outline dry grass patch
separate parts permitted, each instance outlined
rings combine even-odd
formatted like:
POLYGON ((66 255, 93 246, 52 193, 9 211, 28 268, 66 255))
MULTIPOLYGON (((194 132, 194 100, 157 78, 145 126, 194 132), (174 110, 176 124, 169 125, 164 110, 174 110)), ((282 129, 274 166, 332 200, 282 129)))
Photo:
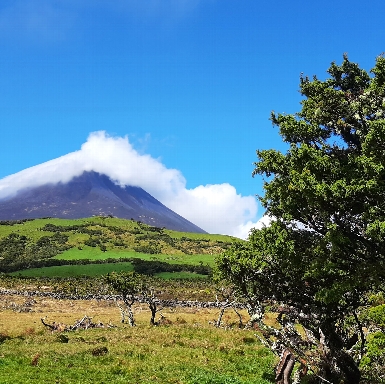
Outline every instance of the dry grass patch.
MULTIPOLYGON (((157 327, 149 325, 150 313, 144 304, 135 307, 137 327, 131 327, 120 323, 120 313, 113 303, 98 301, 86 301, 56 300, 44 298, 36 298, 30 312, 18 312, 3 305, 0 311, 0 335, 5 336, 0 339, 0 382, 5 384, 10 383, 104 383, 152 383, 209 384, 272 383, 271 378, 268 373, 273 371, 273 356, 256 341, 252 331, 233 329, 218 329, 208 324, 218 316, 218 310, 190 308, 163 309, 162 313, 167 322, 157 327), (52 333, 41 324, 40 318, 47 316, 47 320, 71 324, 86 314, 93 317, 93 321, 112 322, 117 328, 80 330, 72 332, 52 333)), ((12 302, 22 306, 26 298, 14 296, 1 297, 2 304, 12 302)), ((227 321, 238 321, 229 311, 227 321)))
MULTIPOLYGON (((49 322, 59 322, 67 324, 72 324, 77 320, 85 315, 92 317, 94 321, 105 323, 111 322, 112 324, 120 326, 120 312, 113 301, 93 300, 60 300, 36 297, 34 298, 15 295, 2 295, 0 305, 0 332, 2 331, 17 335, 18 330, 30 327, 35 327, 38 325, 40 329, 45 329, 40 320, 43 317, 47 317, 49 322)), ((197 308, 181 308, 183 307, 171 308, 168 307, 161 310, 157 317, 163 316, 163 326, 171 325, 191 327, 209 327, 209 323, 213 322, 218 318, 219 309, 197 308)), ((150 317, 150 311, 146 304, 134 304, 135 319, 138 325, 148 325, 150 317)), ((224 325, 233 326, 238 324, 238 317, 230 310, 225 313, 222 320, 224 325)), ((242 312, 245 318, 247 318, 246 313, 242 312)))

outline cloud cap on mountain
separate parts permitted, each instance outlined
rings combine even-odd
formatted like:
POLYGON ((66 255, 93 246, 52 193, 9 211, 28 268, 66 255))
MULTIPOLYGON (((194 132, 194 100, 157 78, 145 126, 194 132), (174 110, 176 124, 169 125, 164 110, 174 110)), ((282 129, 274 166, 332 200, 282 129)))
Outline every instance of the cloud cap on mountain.
POLYGON ((167 168, 160 160, 154 158, 147 154, 141 154, 133 148, 127 137, 113 137, 102 131, 90 133, 87 140, 79 150, 8 176, 0 180, 0 200, 15 195, 18 191, 47 184, 66 183, 76 176, 80 176, 85 171, 94 171, 108 176, 118 184, 122 186, 127 185, 141 187, 169 208, 210 233, 220 233, 245 238, 254 224, 257 208, 255 197, 237 194, 236 189, 229 184, 201 185, 191 189, 186 189, 186 181, 180 170, 167 168))

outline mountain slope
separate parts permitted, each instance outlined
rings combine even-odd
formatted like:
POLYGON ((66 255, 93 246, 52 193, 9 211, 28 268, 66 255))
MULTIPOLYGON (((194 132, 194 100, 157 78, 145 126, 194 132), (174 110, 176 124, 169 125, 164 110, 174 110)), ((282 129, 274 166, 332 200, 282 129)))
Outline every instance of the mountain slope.
POLYGON ((95 216, 106 216, 110 215, 121 218, 138 220, 153 226, 162 227, 174 230, 187 232, 206 233, 202 229, 171 210, 165 206, 141 188, 129 186, 121 187, 115 184, 108 176, 93 172, 84 172, 81 176, 73 178, 69 183, 48 184, 34 188, 22 190, 15 196, 0 201, 0 220, 17 220, 31 218, 52 217, 74 219, 95 216))

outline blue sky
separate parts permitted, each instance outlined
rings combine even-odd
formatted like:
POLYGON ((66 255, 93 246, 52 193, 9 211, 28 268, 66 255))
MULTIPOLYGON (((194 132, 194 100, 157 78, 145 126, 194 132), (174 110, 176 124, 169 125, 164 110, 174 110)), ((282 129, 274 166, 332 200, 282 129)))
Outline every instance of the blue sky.
MULTIPOLYGON (((235 188, 237 194, 247 197, 262 193, 262 180, 251 177, 256 149, 268 148, 284 149, 277 131, 268 120, 271 111, 293 113, 300 109, 298 88, 300 72, 325 78, 327 68, 332 61, 341 62, 343 53, 366 69, 373 68, 375 57, 385 51, 384 2, 376 0, 366 3, 359 1, 294 2, 243 0, 21 0, 3 1, 0 6, 0 89, 1 127, 0 178, 79 150, 92 132, 105 131, 104 139, 125 137, 140 155, 148 155, 157 160, 167 169, 176 169, 184 176, 186 189, 191 190, 200 186, 229 184, 235 188)), ((260 208, 254 217, 248 216, 247 220, 255 221, 264 213, 260 208)))

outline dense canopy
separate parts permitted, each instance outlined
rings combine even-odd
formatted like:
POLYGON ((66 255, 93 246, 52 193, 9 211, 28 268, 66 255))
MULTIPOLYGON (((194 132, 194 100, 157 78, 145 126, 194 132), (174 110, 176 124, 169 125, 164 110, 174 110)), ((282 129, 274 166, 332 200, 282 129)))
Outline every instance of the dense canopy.
POLYGON ((300 91, 304 98, 301 111, 293 115, 271 113, 271 120, 288 146, 285 153, 273 149, 257 151, 258 158, 253 175, 263 176, 265 194, 260 200, 267 213, 272 219, 271 226, 251 232, 248 245, 238 245, 223 255, 218 261, 220 276, 234 283, 247 301, 254 316, 263 310, 263 302, 269 299, 290 309, 285 315, 294 323, 301 323, 318 341, 318 347, 324 349, 319 354, 317 362, 304 353, 296 352, 296 359, 305 358, 306 364, 322 378, 334 382, 358 383, 360 378, 358 364, 365 351, 365 336, 358 310, 367 304, 368 294, 382 289, 385 277, 385 58, 381 56, 377 58, 375 67, 368 73, 344 56, 342 65, 332 63, 326 80, 301 76, 300 91))

